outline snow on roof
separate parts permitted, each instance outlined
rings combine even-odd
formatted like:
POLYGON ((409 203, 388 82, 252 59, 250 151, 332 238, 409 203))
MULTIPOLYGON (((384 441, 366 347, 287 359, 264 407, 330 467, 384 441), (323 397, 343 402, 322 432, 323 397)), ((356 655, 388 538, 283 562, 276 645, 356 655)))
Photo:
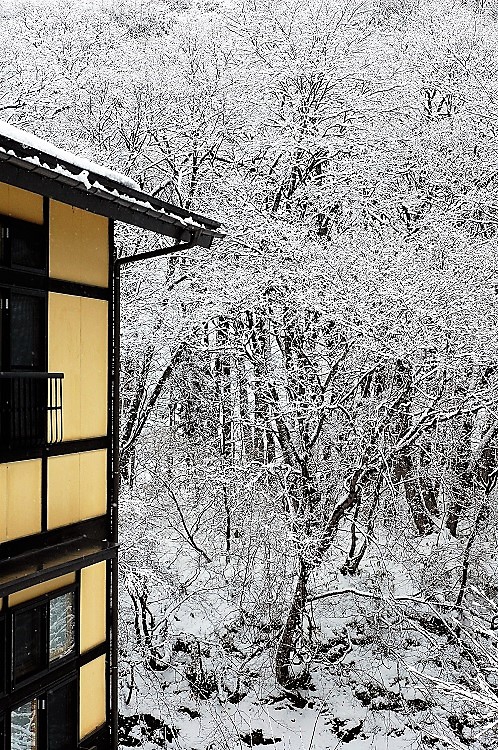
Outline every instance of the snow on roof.
POLYGON ((137 184, 130 178, 56 146, 38 137, 0 120, 0 173, 2 180, 30 190, 104 216, 179 239, 193 238, 195 230, 199 244, 209 248, 213 238, 225 236, 217 230, 221 223, 169 203, 143 192, 137 184))
POLYGON ((70 164, 83 171, 90 172, 123 185, 125 187, 136 190, 140 190, 139 185, 133 180, 125 175, 97 164, 83 157, 81 157, 69 151, 59 148, 35 135, 14 126, 0 119, 0 136, 13 140, 29 148, 32 148, 47 154, 53 157, 58 161, 63 161, 70 164))

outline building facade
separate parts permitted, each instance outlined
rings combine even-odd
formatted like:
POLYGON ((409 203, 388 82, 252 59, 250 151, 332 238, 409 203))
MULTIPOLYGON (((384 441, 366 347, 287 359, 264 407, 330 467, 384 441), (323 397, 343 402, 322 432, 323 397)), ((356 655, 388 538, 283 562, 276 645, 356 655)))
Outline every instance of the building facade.
POLYGON ((115 263, 113 238, 114 220, 121 220, 165 235, 189 247, 197 243, 208 247, 217 233, 218 224, 141 193, 129 180, 82 161, 14 128, 0 127, 0 750, 114 750, 117 744, 117 637, 118 603, 117 568, 117 510, 119 467, 117 431, 119 339, 119 263, 115 263))

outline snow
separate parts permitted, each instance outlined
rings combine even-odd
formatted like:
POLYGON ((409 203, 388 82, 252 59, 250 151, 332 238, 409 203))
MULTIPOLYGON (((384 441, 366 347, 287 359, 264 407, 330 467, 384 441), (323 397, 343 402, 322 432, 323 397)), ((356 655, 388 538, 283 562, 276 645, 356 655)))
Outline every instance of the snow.
MULTIPOLYGON (((27 147, 33 148, 53 157, 59 161, 64 161, 72 165, 81 170, 82 176, 85 172, 87 180, 90 172, 123 185, 125 187, 136 190, 141 190, 136 182, 130 178, 120 173, 97 164, 85 158, 63 149, 57 147, 33 134, 16 127, 0 119, 0 135, 15 141, 27 147)), ((71 173, 70 177, 75 177, 71 173)))
MULTIPOLYGON (((149 202, 122 192, 115 188, 110 189, 96 180, 91 183, 90 178, 90 173, 94 173, 120 184, 124 187, 142 192, 136 182, 124 175, 96 164, 86 159, 59 148, 29 133, 0 120, 0 135, 16 141, 28 147, 34 148, 58 159, 71 164, 82 171, 75 173, 70 171, 59 163, 54 168, 44 162, 37 156, 22 156, 23 161, 48 170, 82 184, 88 190, 97 190, 127 202, 132 205, 139 206, 160 214, 176 223, 186 227, 205 229, 205 225, 195 221, 189 216, 184 218, 161 207, 154 206, 149 202)), ((12 150, 0 147, 0 152, 18 158, 22 158, 12 150)))

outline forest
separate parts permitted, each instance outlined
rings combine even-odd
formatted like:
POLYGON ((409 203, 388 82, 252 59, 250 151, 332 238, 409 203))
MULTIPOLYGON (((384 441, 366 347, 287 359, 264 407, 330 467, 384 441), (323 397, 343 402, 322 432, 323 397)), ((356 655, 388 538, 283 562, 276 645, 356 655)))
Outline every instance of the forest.
MULTIPOLYGON (((208 250, 194 247, 123 271, 120 545, 120 747, 193 750, 241 750, 261 746, 283 750, 498 749, 498 241, 498 5, 492 0, 188 0, 10 0, 1 4, 0 118, 127 175, 149 193, 222 222, 225 237, 208 250)), ((122 256, 161 246, 162 238, 122 225, 116 251, 122 256)))

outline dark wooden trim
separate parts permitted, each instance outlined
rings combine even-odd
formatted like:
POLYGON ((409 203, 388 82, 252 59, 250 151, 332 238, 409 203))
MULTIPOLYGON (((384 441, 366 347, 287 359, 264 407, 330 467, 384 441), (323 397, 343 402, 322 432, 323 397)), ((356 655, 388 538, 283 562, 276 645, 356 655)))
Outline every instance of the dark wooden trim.
POLYGON ((6 463, 40 458, 78 453, 82 453, 95 450, 107 449, 111 452, 111 440, 106 436, 70 441, 53 444, 44 447, 22 448, 6 451, 0 451, 0 463, 6 463))
POLYGON ((115 253, 114 236, 114 222, 111 218, 108 223, 108 257, 109 275, 108 280, 109 288, 112 292, 109 303, 108 312, 108 333, 107 354, 108 358, 107 387, 107 433, 109 440, 109 448, 107 458, 107 501, 108 539, 112 538, 113 530, 112 526, 113 522, 113 464, 114 458, 113 454, 114 450, 113 439, 113 418, 115 405, 114 400, 114 389, 113 391, 115 362, 114 355, 114 307, 115 303, 114 296, 114 257, 115 253))
POLYGON ((79 453, 83 453, 91 451, 106 449, 110 450, 111 447, 110 440, 106 435, 101 437, 89 438, 77 440, 65 441, 47 446, 46 451, 48 457, 79 453))
POLYGON ((110 297, 110 290, 107 288, 52 278, 49 278, 48 283, 48 291, 50 292, 102 300, 109 301, 110 297))
MULTIPOLYGON (((110 515, 109 519, 110 537, 113 543, 117 545, 118 535, 120 478, 120 433, 119 426, 120 394, 120 266, 116 263, 114 241, 111 254, 112 282, 112 386, 112 426, 111 430, 112 442, 112 484, 109 488, 110 498, 110 515)), ((118 606, 119 594, 118 562, 116 558, 111 569, 111 589, 110 593, 111 607, 111 653, 110 668, 111 692, 110 699, 111 711, 110 715, 111 725, 111 750, 117 750, 118 744, 118 711, 119 697, 118 674, 118 651, 119 629, 118 606)))
POLYGON ((38 534, 13 540, 0 544, 0 562, 8 560, 12 561, 33 552, 40 551, 69 542, 73 539, 85 538, 101 540, 105 540, 105 517, 101 516, 43 532, 38 534))
POLYGON ((108 724, 103 725, 80 741, 79 750, 109 750, 110 747, 109 728, 108 724))
MULTIPOLYGON (((41 531, 42 533, 46 532, 48 528, 48 464, 46 452, 42 452, 41 461, 41 531)), ((0 555, 1 553, 1 546, 0 548, 0 555)))
POLYGON ((16 462, 24 460, 41 459, 43 454, 43 447, 22 447, 10 450, 0 449, 0 463, 5 463, 16 462))
MULTIPOLYGON (((117 506, 118 498, 114 496, 114 480, 113 473, 115 457, 114 452, 113 430, 114 420, 114 409, 119 408, 119 402, 115 400, 114 387, 114 369, 116 365, 114 355, 114 307, 115 303, 114 292, 114 263, 115 255, 114 232, 114 220, 109 218, 108 227, 108 263, 109 269, 108 286, 112 293, 110 299, 108 311, 108 372, 107 395, 108 400, 107 421, 107 430, 109 438, 109 447, 107 455, 107 503, 106 507, 107 529, 107 538, 117 544, 117 529, 114 528, 117 520, 117 506)), ((118 720, 117 664, 118 656, 117 632, 118 626, 117 616, 118 596, 114 581, 117 574, 117 557, 107 561, 106 568, 106 635, 107 641, 106 664, 106 714, 108 727, 107 746, 113 750, 117 750, 118 720)))
POLYGON ((107 651, 107 642, 105 641, 91 649, 80 654, 78 658, 78 666, 80 667, 84 666, 89 663, 102 656, 105 656, 107 651))
POLYGON ((16 592, 64 575, 75 572, 79 569, 90 566, 116 556, 117 552, 116 547, 110 546, 87 554, 83 554, 79 559, 72 558, 68 561, 43 570, 33 571, 28 575, 0 584, 0 595, 9 595, 16 592))
POLYGON ((101 287, 58 279, 49 277, 47 275, 34 273, 29 271, 23 271, 1 267, 2 284, 13 288, 22 287, 28 289, 99 299, 109 301, 111 292, 109 288, 101 287))

